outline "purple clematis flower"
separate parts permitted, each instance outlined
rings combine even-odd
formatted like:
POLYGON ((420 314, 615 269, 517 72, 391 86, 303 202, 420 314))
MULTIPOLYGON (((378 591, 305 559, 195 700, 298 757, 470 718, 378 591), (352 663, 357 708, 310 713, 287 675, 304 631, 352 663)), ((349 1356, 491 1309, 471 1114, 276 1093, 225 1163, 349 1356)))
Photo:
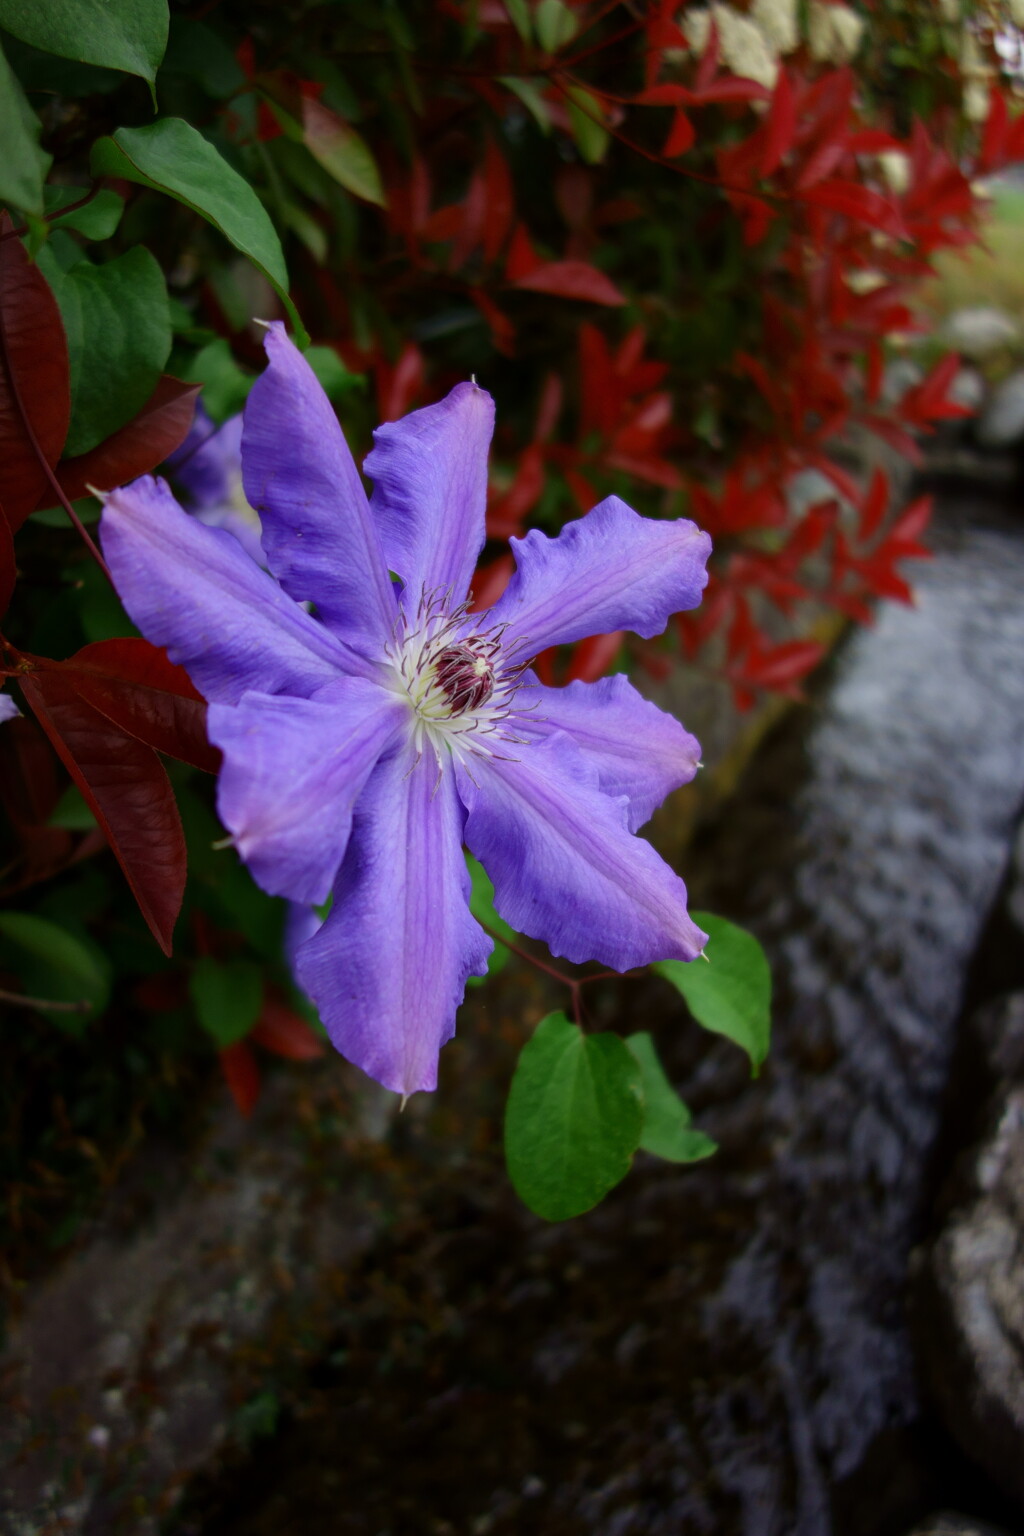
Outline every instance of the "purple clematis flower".
POLYGON ((264 564, 259 517, 246 500, 243 484, 241 453, 242 415, 227 418, 218 428, 199 401, 190 430, 183 442, 166 461, 167 470, 181 493, 186 510, 208 526, 223 527, 236 538, 248 554, 260 564, 264 564))
POLYGON ((0 723, 16 717, 20 715, 20 711, 14 699, 6 693, 0 692, 0 723))
POLYGON ((700 748, 682 726, 639 695, 623 675, 557 689, 541 686, 527 664, 546 647, 621 628, 655 636, 674 612, 699 603, 711 540, 691 523, 646 521, 613 495, 551 539, 536 530, 513 542, 519 567, 493 609, 469 614, 465 598, 484 538, 487 451, 493 424, 493 401, 474 383, 459 384, 443 401, 378 429, 364 469, 375 485, 369 501, 328 400, 304 359, 275 322, 265 340, 269 362, 245 409, 242 451, 246 496, 261 517, 267 571, 259 569, 227 534, 184 516, 164 483, 146 477, 108 496, 100 529, 104 552, 126 607, 140 630, 185 666, 209 702, 209 736, 224 752, 217 807, 243 859, 263 889, 308 905, 335 896, 327 921, 297 949, 297 974, 342 1055, 402 1094, 435 1087, 439 1048, 450 1038, 467 976, 484 974, 492 942, 469 912, 465 843, 491 875, 498 911, 512 926, 574 962, 596 959, 620 971, 660 958, 694 959, 707 939, 688 917, 684 884, 636 832, 669 791, 693 777, 700 748))

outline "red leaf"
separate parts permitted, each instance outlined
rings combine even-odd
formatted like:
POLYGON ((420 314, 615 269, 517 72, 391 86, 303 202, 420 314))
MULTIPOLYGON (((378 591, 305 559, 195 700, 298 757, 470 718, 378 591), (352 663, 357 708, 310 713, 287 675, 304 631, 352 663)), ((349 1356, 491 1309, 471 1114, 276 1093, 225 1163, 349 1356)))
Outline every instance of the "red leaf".
MULTIPOLYGON (((56 471, 58 481, 69 501, 87 495, 89 485, 101 490, 112 489, 154 469, 180 445, 192 424, 195 403, 201 388, 163 374, 149 400, 132 420, 88 453, 62 461, 56 471)), ((36 506, 42 509, 56 504, 52 495, 43 493, 36 506)))
POLYGON ((238 1111, 246 1117, 250 1114, 258 1099, 260 1088, 259 1070, 254 1054, 246 1041, 239 1041, 218 1053, 222 1072, 238 1111))
POLYGON ((872 539, 880 527, 888 507, 890 491, 888 477, 882 469, 876 468, 873 472, 870 484, 861 507, 858 535, 861 542, 866 543, 872 539))
POLYGON ((766 177, 777 168, 793 143, 797 124, 796 96, 792 82, 784 69, 780 71, 772 97, 766 125, 767 129, 761 161, 761 174, 766 177))
POLYGON ((1005 98, 997 86, 993 85, 990 91, 989 110, 983 133, 975 174, 983 174, 997 168, 1003 162, 1009 128, 1009 116, 1005 98))
POLYGON ((323 1043, 303 1017, 281 1000, 269 997, 265 1002, 260 1017, 247 1038, 274 1054, 290 1060, 305 1061, 320 1058, 325 1054, 323 1043))
POLYGON ((516 287, 555 296, 618 307, 626 303, 626 298, 605 274, 587 262, 576 259, 543 264, 514 282, 516 287))
POLYGON ((89 644, 64 663, 42 663, 43 670, 58 669, 84 700, 122 730, 153 749, 214 774, 220 769, 221 753, 208 742, 206 730, 206 703, 192 684, 185 670, 169 661, 165 651, 140 638, 120 638, 89 644))
POLYGON ((540 265, 540 259, 534 250, 524 224, 520 222, 516 226, 507 256, 505 274, 507 280, 514 283, 520 281, 540 265))
POLYGON ((0 499, 12 534, 18 530, 49 484, 46 465, 54 466, 64 445, 70 419, 70 394, 67 343, 57 303, 39 268, 31 262, 20 240, 13 236, 10 216, 0 214, 0 499))
POLYGON ((695 141, 696 135, 692 123, 685 113, 680 109, 675 112, 671 129, 666 139, 662 152, 666 158, 676 158, 689 150, 695 141))
POLYGON ((0 618, 4 615, 11 599, 16 579, 16 565, 11 530, 2 505, 0 505, 0 618))
POLYGON ((578 680, 590 682, 601 677, 614 660, 622 644, 624 631, 617 631, 590 637, 578 643, 574 649, 566 678, 567 682, 578 680))
POLYGON ((898 209, 890 200, 869 188, 842 179, 822 182, 802 194, 803 202, 841 214, 852 220, 897 236, 902 233, 902 223, 898 209))
POLYGON ((20 674, 21 689, 53 746, 93 812, 123 870, 144 918, 164 952, 170 955, 172 934, 183 896, 186 870, 185 844, 173 792, 155 751, 128 735, 79 697, 70 681, 55 670, 20 674))
POLYGON ((483 169, 483 182, 486 194, 483 223, 483 246, 485 259, 490 262, 496 260, 507 237, 515 212, 514 190, 505 156, 490 137, 486 146, 483 169))

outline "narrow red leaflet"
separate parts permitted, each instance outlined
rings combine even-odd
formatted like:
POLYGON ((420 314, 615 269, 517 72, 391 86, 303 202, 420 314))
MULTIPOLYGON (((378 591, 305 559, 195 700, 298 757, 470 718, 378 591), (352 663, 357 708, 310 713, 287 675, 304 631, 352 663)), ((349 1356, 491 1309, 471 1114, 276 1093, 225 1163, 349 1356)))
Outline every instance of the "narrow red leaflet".
POLYGON ((590 637, 578 643, 575 647, 565 681, 582 680, 588 682, 595 681, 605 673, 620 650, 624 637, 624 631, 616 631, 590 637))
MULTIPOLYGON (((163 375, 147 403, 133 419, 88 453, 62 461, 56 471, 58 482, 69 501, 86 495, 90 486, 103 490, 112 489, 154 469, 183 442, 192 423, 194 409, 201 387, 163 375)), ((40 510, 56 504, 52 494, 43 492, 36 505, 40 510)))
POLYGON ((78 695, 125 732, 154 749, 207 772, 217 773, 222 755, 206 738, 206 703, 193 686, 185 670, 169 661, 165 651, 140 638, 119 638, 89 644, 63 663, 39 660, 37 664, 43 671, 56 671, 70 682, 78 695))
POLYGON ((258 1100, 260 1088, 260 1073, 254 1054, 246 1041, 239 1041, 218 1053, 222 1072, 237 1109, 244 1116, 249 1116, 258 1100))
POLYGON ((143 915, 161 948, 170 955, 174 924, 181 907, 186 875, 186 850, 181 825, 170 784, 155 751, 130 736, 80 698, 69 680, 54 671, 23 674, 19 680, 26 699, 102 829, 122 868, 143 915))
POLYGON ((993 84, 990 90, 989 110, 984 129, 976 167, 976 174, 984 174, 999 168, 1004 159, 1009 127, 1009 116, 1005 96, 997 85, 993 84))
POLYGON ((663 155, 667 158, 675 158, 687 152, 692 146, 696 138, 694 127, 684 111, 678 109, 674 115, 672 125, 662 150, 663 155))
POLYGON ((506 260, 505 274, 507 281, 512 283, 519 282, 541 264, 540 259, 535 252, 524 224, 520 222, 516 225, 506 260))
POLYGON ((13 592, 16 579, 16 564, 11 530, 2 506, 0 506, 0 619, 5 614, 13 592))
POLYGON ((46 465, 55 466, 66 439, 70 418, 70 391, 67 343, 57 303, 39 268, 31 262, 20 240, 13 237, 10 216, 0 213, 0 499, 12 534, 19 529, 49 484, 46 465))
POLYGON ((704 88, 697 87, 694 91, 692 97, 694 104, 735 103, 744 103, 752 101, 769 101, 771 93, 766 87, 752 80, 731 77, 716 80, 704 88))
POLYGON ((797 118, 796 96, 792 81, 784 69, 780 71, 772 97, 766 123, 766 133, 761 162, 761 175, 766 176, 775 171, 794 142, 797 118))
POLYGON ((514 282, 514 286, 550 295, 610 306, 620 306, 626 303, 625 296, 604 273, 589 263, 579 260, 567 260, 542 264, 514 282))
POLYGON ((247 1038, 272 1053, 289 1060, 306 1061, 322 1057, 325 1053, 324 1045, 305 1019, 280 998, 267 997, 260 1016, 247 1038))
POLYGON ((805 203, 841 214, 853 220, 884 232, 898 235, 902 233, 902 221, 898 210, 892 202, 870 188, 842 180, 822 181, 801 195, 805 203))
POLYGON ((873 471, 869 486, 861 507, 858 537, 861 543, 867 543, 875 536, 882 524, 889 502, 889 483, 887 475, 880 467, 873 471))
POLYGON ((515 197, 507 162, 494 140, 489 138, 484 155, 483 175, 486 197, 483 227, 483 246, 485 259, 490 262, 497 259, 508 236, 515 213, 515 197))

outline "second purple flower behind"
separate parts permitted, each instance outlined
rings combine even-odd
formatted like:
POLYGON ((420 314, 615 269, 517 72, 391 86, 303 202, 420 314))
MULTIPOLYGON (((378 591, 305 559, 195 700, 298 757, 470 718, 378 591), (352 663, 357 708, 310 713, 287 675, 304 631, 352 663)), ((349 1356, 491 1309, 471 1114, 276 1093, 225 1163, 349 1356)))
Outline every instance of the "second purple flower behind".
POLYGON ((335 896, 328 920, 297 952, 297 972, 339 1051, 382 1084, 403 1094, 435 1087, 439 1049, 450 1038, 468 975, 484 974, 492 942, 469 912, 464 843, 482 863, 494 884, 496 908, 511 926, 573 962, 595 959, 619 971, 660 959, 694 959, 706 940, 687 915, 684 884, 636 832, 670 791, 694 777, 699 746, 678 722, 642 698, 623 675, 555 690, 540 684, 528 665, 544 649, 621 628, 649 637, 662 632, 670 615, 699 603, 711 541, 691 523, 644 520, 613 495, 552 539, 536 531, 512 542, 518 566, 503 597, 486 613, 468 613, 469 585, 482 545, 493 401, 473 383, 460 384, 441 402, 379 429, 364 468, 375 487, 369 500, 331 407, 309 366, 276 322, 267 335, 268 368, 253 388, 244 416, 242 455, 246 499, 261 517, 265 572, 228 533, 185 516, 164 482, 146 477, 108 496, 101 526, 103 548, 126 608, 144 635, 183 665, 209 702, 209 734, 224 753, 217 807, 242 857, 264 890, 309 905, 335 896))

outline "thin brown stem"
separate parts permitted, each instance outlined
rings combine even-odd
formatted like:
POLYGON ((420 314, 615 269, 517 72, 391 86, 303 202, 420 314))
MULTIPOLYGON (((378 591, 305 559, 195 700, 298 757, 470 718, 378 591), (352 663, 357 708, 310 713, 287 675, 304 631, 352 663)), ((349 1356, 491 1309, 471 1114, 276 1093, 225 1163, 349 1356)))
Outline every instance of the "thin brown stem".
POLYGON ((76 1001, 67 1001, 37 998, 0 989, 0 1000, 17 1005, 57 1012, 83 1013, 88 1011, 92 1005, 87 999, 76 1001))

